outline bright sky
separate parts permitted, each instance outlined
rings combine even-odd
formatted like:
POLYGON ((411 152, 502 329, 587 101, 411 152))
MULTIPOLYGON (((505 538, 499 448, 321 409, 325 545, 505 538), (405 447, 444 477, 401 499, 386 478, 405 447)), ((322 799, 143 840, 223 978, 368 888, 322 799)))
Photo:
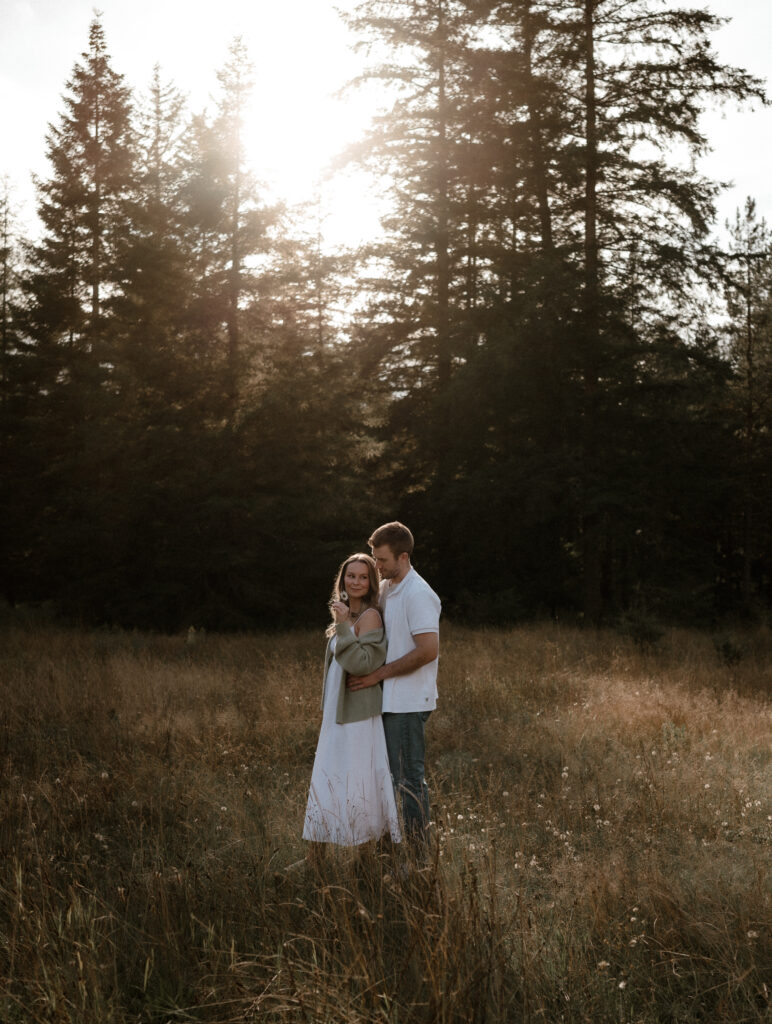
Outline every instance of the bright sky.
MULTIPOLYGON (((210 107, 217 85, 215 73, 227 57, 228 46, 236 35, 242 36, 257 70, 251 145, 254 169, 282 195, 293 202, 311 198, 331 157, 364 129, 377 96, 337 100, 333 94, 356 73, 361 58, 350 51, 348 34, 334 7, 351 8, 352 0, 211 0, 101 0, 99 8, 113 65, 136 91, 147 88, 155 62, 161 63, 163 77, 188 94, 192 110, 210 107)), ((56 121, 62 109, 61 96, 73 66, 87 46, 88 28, 94 12, 94 0, 0 0, 0 137, 5 141, 0 157, 0 175, 8 175, 24 220, 30 220, 34 201, 30 173, 48 174, 43 145, 48 121, 56 121)), ((741 113, 731 109, 706 115, 705 126, 716 150, 703 166, 709 175, 736 183, 720 205, 721 222, 750 194, 757 198, 761 213, 772 219, 772 109, 741 113)), ((733 21, 714 36, 720 59, 772 79, 772 3, 768 0, 692 0, 733 21)), ((372 235, 377 230, 377 205, 360 178, 321 186, 329 241, 353 242, 372 235)))

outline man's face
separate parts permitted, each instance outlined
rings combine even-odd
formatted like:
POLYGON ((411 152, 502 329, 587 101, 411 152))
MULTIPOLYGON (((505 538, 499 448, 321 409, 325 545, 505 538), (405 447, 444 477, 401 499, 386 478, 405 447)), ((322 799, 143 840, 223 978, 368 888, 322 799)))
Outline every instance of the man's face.
POLYGON ((405 574, 408 557, 405 553, 396 558, 388 545, 382 545, 377 547, 372 547, 372 554, 377 566, 381 580, 390 580, 399 579, 405 574))

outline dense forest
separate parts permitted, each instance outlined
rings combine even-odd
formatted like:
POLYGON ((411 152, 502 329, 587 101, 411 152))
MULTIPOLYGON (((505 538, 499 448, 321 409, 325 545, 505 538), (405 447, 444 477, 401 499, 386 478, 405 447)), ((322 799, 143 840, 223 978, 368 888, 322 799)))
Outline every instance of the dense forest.
POLYGON ((553 615, 597 623, 635 616, 701 624, 762 614, 772 601, 772 248, 769 229, 751 199, 723 233, 714 216, 719 185, 700 175, 701 113, 714 103, 764 101, 763 83, 741 69, 724 66, 710 44, 717 17, 655 0, 364 0, 348 18, 352 38, 370 55, 362 79, 381 82, 387 103, 367 134, 339 158, 372 172, 391 197, 381 236, 355 251, 326 250, 309 215, 269 202, 245 156, 243 128, 251 100, 249 54, 237 39, 219 73, 216 107, 192 115, 181 93, 158 72, 147 90, 134 93, 112 62, 101 21, 96 17, 47 136, 48 174, 37 181, 39 229, 25 238, 7 193, 0 201, 2 596, 9 605, 43 605, 74 621, 168 630, 198 626, 233 629, 323 621, 334 569, 384 519, 402 518, 417 535, 415 565, 434 583, 450 616, 494 623, 553 615))

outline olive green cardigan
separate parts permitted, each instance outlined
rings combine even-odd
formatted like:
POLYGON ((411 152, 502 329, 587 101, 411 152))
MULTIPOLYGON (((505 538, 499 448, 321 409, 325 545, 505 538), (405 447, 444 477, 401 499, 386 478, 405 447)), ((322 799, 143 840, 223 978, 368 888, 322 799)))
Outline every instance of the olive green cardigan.
MULTIPOLYGON (((387 641, 383 627, 356 636, 349 621, 343 621, 335 626, 336 644, 334 656, 344 671, 344 679, 339 692, 336 713, 336 723, 343 724, 359 721, 381 714, 382 702, 382 685, 377 685, 357 691, 349 691, 345 684, 345 673, 360 676, 366 675, 382 665, 386 659, 387 641)), ((326 650, 324 669, 324 686, 333 655, 331 648, 331 637, 326 650)), ((321 701, 324 707, 324 688, 321 701)))

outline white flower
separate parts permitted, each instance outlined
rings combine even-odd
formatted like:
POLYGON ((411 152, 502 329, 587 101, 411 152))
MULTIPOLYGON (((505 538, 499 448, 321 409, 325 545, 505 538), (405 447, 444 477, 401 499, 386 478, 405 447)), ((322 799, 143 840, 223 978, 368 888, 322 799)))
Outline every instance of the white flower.
POLYGON ((626 980, 622 980, 621 982, 620 980, 618 987, 620 990, 624 990, 626 988, 627 984, 626 980))
POLYGON ((340 600, 347 603, 349 598, 347 593, 345 590, 341 590, 340 593, 340 600))

